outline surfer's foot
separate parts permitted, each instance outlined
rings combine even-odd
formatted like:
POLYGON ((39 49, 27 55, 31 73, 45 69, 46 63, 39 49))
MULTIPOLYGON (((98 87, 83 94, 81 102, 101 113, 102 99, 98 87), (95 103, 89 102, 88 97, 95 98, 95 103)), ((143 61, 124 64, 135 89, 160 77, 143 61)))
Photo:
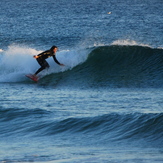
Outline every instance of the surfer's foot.
POLYGON ((38 79, 38 78, 35 74, 32 76, 36 79, 38 79))

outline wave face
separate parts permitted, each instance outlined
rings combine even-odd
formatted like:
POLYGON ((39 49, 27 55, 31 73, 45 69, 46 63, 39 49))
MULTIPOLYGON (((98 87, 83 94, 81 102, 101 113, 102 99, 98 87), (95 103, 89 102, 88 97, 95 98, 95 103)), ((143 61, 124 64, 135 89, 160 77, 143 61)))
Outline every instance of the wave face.
POLYGON ((91 140, 97 143, 112 141, 116 142, 123 141, 121 142, 130 141, 139 141, 141 140, 146 141, 158 147, 162 147, 163 127, 163 113, 147 113, 149 114, 141 113, 126 114, 116 113, 112 113, 94 117, 80 117, 61 119, 55 119, 53 113, 49 111, 45 111, 40 109, 30 110, 24 109, 18 110, 20 109, 4 109, 0 108, 0 121, 2 125, 0 127, 1 131, 0 136, 2 137, 18 135, 21 136, 25 135, 27 136, 29 135, 37 137, 38 136, 54 136, 60 134, 69 136, 73 134, 80 134, 81 138, 83 133, 85 136, 85 134, 92 139, 100 134, 100 140, 91 140), (7 125, 11 123, 13 125, 7 125), (33 121, 32 119, 36 119, 33 121))
POLYGON ((95 80, 99 81, 101 83, 107 84, 111 83, 113 85, 117 84, 115 85, 130 86, 154 86, 158 85, 159 87, 162 85, 163 77, 163 64, 162 66, 163 60, 163 50, 156 49, 152 49, 148 47, 134 46, 118 46, 114 45, 116 46, 110 46, 100 47, 96 49, 91 53, 85 67, 86 67, 91 64, 90 71, 93 75, 96 74, 95 80), (91 69, 92 66, 93 69, 91 69))
POLYGON ((83 63, 76 66, 72 69, 61 74, 61 73, 56 74, 48 77, 52 80, 55 78, 60 81, 63 86, 62 80, 68 84, 75 85, 73 86, 81 85, 85 87, 143 87, 158 87, 158 88, 163 86, 162 82, 163 80, 163 49, 154 49, 149 47, 139 46, 128 46, 112 45, 110 46, 103 46, 95 48, 89 53, 87 60, 83 63))

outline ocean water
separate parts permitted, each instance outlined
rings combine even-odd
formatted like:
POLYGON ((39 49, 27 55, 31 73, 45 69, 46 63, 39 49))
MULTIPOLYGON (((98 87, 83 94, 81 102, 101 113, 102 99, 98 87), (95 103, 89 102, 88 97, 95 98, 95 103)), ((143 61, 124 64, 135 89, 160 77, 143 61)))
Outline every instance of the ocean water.
POLYGON ((163 163, 163 38, 163 0, 128 0, 124 1, 118 0, 62 0, 58 1, 54 0, 1 0, 0 21, 0 130, 0 163, 7 163, 29 162, 42 163, 135 163, 163 163), (47 60, 51 67, 39 74, 40 79, 37 83, 32 81, 25 77, 25 74, 33 73, 40 67, 32 56, 50 48, 53 44, 59 47, 56 58, 66 66, 58 66, 51 57, 47 60))

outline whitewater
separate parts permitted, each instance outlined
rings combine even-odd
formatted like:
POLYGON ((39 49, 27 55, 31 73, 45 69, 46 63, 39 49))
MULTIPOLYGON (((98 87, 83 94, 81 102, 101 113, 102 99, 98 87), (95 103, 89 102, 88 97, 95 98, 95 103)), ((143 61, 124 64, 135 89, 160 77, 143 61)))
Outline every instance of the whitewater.
MULTIPOLYGON (((27 47, 22 47, 15 45, 10 45, 7 50, 3 51, 2 49, 1 53, 1 57, 0 59, 1 65, 1 71, 2 73, 0 81, 3 82, 11 82, 22 81, 23 79, 23 75, 32 73, 33 74, 39 67, 39 66, 35 59, 33 59, 33 56, 38 54, 42 52, 42 51, 27 47)), ((55 62, 51 59, 48 61, 50 65, 50 68, 52 65, 52 69, 49 69, 47 73, 45 74, 55 73, 65 71, 68 69, 70 69, 84 61, 86 57, 85 50, 77 50, 73 49, 75 50, 64 50, 58 53, 57 55, 58 59, 62 61, 66 66, 63 68, 59 68, 52 62, 55 62)))
POLYGON ((99 0, 84 0, 80 1, 74 0, 62 0, 58 1, 52 0, 1 0, 0 21, 0 121, 0 163, 28 163, 32 162, 39 163, 139 163, 163 163, 163 44, 162 40, 163 36, 163 19, 162 0, 139 0, 133 1, 127 0, 124 2, 117 0, 99 0), (46 59, 51 67, 39 73, 39 82, 34 82, 24 76, 27 74, 33 74, 39 67, 39 63, 32 57, 48 49, 54 45, 58 47, 56 55, 57 60, 66 66, 60 66, 55 63, 52 57, 46 59))

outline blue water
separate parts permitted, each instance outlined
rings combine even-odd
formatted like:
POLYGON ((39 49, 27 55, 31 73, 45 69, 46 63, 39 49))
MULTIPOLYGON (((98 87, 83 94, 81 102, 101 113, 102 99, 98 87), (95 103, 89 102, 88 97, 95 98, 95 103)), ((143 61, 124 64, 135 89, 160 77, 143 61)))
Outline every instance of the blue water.
POLYGON ((62 0, 58 1, 54 0, 1 0, 0 21, 0 90, 1 94, 0 99, 0 162, 5 163, 17 162, 56 163, 87 163, 91 162, 96 163, 120 163, 152 163, 163 163, 163 39, 163 12, 162 8, 163 4, 162 0, 151 0, 145 1, 139 0, 123 2, 119 0, 110 1, 104 0, 84 0, 80 1, 72 0, 62 0), (47 60, 50 65, 50 69, 42 71, 39 75, 40 80, 36 83, 25 77, 25 74, 33 73, 40 67, 32 56, 50 48, 53 45, 58 46, 57 59, 66 66, 58 66, 51 57, 47 60))

